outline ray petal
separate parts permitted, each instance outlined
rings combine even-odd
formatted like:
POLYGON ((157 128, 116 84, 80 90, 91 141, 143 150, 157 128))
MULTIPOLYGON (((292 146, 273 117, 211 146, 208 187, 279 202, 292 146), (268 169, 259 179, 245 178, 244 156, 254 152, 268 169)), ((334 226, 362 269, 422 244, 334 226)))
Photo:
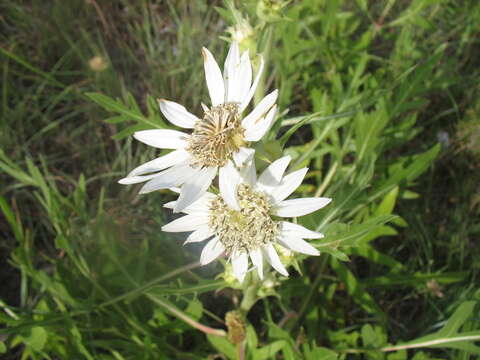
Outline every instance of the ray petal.
POLYGON ((285 276, 288 276, 288 273, 284 266, 281 262, 279 257, 273 245, 269 244, 265 246, 262 249, 268 261, 274 269, 278 271, 280 273, 285 276))
POLYGON ((317 256, 321 253, 314 247, 302 239, 298 237, 280 237, 278 240, 280 244, 293 251, 309 255, 317 256))
POLYGON ((328 198, 313 197, 311 198, 303 198, 287 200, 280 202, 275 209, 274 212, 275 215, 283 217, 297 217, 305 215, 313 212, 317 210, 322 208, 331 202, 332 199, 328 198))
POLYGON ((200 263, 203 265, 210 263, 216 259, 221 255, 222 255, 225 249, 217 237, 215 237, 209 241, 205 246, 202 251, 200 258, 200 263))
POLYGON ((259 141, 267 132, 271 127, 273 123, 277 109, 275 104, 269 111, 265 117, 260 119, 260 120, 248 128, 245 132, 245 140, 253 142, 259 141))
POLYGON ((257 249, 250 251, 250 257, 254 266, 257 268, 257 273, 258 271, 259 278, 263 280, 263 258, 262 253, 260 249, 257 249))
POLYGON ((185 133, 176 130, 166 129, 154 129, 152 130, 146 130, 138 131, 134 133, 134 138, 150 146, 163 149, 182 149, 186 146, 189 135, 185 133))
POLYGON ((294 192, 294 190, 298 188, 302 182, 309 168, 303 168, 284 176, 280 184, 271 190, 271 194, 274 200, 277 204, 285 199, 294 192))
POLYGON ((260 64, 253 83, 249 91, 246 96, 242 101, 239 108, 240 113, 243 112, 248 105, 252 98, 254 94, 258 84, 263 72, 264 66, 264 60, 262 56, 260 56, 260 64))
POLYGON ((310 230, 298 224, 295 224, 290 222, 282 221, 281 224, 281 235, 285 237, 289 237, 296 236, 305 239, 316 239, 323 238, 324 234, 310 230))
POLYGON ((159 99, 158 101, 161 112, 166 117, 168 121, 177 126, 190 129, 194 127, 195 123, 199 120, 196 116, 187 111, 185 107, 175 102, 163 99, 159 99))
POLYGON ((274 90, 269 94, 264 97, 260 102, 242 121, 242 126, 247 130, 266 114, 275 103, 277 99, 278 95, 278 90, 274 90))
POLYGON ((248 256, 246 252, 237 252, 232 258, 232 269, 235 276, 239 281, 239 282, 243 282, 244 279, 248 269, 248 256))
POLYGON ((220 69, 216 61, 210 51, 204 47, 202 49, 202 54, 204 61, 204 67, 206 80, 212 104, 214 106, 224 103, 225 99, 225 90, 223 77, 220 69))
POLYGON ((180 212, 204 195, 210 186, 217 172, 217 167, 207 167, 202 169, 194 176, 187 179, 181 188, 180 195, 175 205, 174 212, 180 212))
POLYGON ((240 179, 240 175, 236 169, 231 161, 228 161, 226 165, 219 170, 219 185, 220 193, 224 201, 233 209, 239 211, 240 207, 238 201, 237 192, 238 186, 240 179))

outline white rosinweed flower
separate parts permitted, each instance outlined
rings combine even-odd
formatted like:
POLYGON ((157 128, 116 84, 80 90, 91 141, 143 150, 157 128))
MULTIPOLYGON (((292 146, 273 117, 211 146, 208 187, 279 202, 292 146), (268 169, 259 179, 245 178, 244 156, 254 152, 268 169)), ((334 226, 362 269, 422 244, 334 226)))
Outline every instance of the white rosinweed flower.
POLYGON ((253 156, 254 150, 248 147, 248 143, 260 140, 270 127, 275 116, 278 91, 276 90, 265 96, 247 116, 241 117, 253 96, 263 69, 262 58, 254 80, 250 59, 247 51, 240 55, 238 44, 233 41, 225 61, 223 75, 213 56, 207 48, 202 49, 206 81, 212 104, 210 108, 202 104, 204 111, 203 117, 199 118, 189 112, 181 104, 161 99, 159 103, 160 109, 166 119, 176 126, 192 130, 191 134, 171 129, 161 129, 138 131, 133 135, 136 139, 148 145, 162 149, 174 149, 174 151, 146 163, 134 169, 124 178, 118 181, 122 184, 133 184, 147 181, 139 193, 147 193, 158 190, 181 186, 181 192, 174 208, 175 213, 181 211, 205 194, 218 172, 221 191, 225 191, 224 187, 231 180, 230 175, 234 165, 240 167, 253 156))
MULTIPOLYGON (((303 239, 323 238, 323 234, 309 230, 300 225, 277 219, 284 217, 299 217, 313 212, 327 205, 332 199, 316 197, 285 200, 301 183, 307 171, 307 167, 283 176, 291 158, 286 156, 272 162, 257 180, 254 160, 250 161, 239 171, 231 164, 226 166, 230 177, 219 179, 221 191, 219 195, 208 192, 183 210, 187 215, 177 219, 162 227, 163 232, 192 232, 187 238, 185 243, 198 242, 208 240, 201 253, 200 261, 204 266, 224 254, 231 260, 233 272, 238 280, 242 282, 247 272, 250 258, 260 277, 263 278, 263 257, 267 260, 273 268, 287 277, 288 273, 276 252, 283 248, 310 255, 319 255, 319 251, 303 239), (221 184, 226 179, 226 184, 221 184)), ((165 204, 165 207, 176 209, 178 200, 165 204)))

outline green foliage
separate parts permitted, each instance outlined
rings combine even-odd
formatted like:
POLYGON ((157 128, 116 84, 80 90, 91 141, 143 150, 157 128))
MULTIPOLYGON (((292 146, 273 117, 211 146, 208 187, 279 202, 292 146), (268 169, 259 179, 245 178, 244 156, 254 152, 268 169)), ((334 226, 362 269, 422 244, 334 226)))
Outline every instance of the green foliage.
POLYGON ((0 132, 1 230, 4 237, 1 267, 7 277, 0 301, 0 353, 15 359, 236 359, 244 350, 246 359, 388 359, 472 359, 479 355, 478 282, 478 249, 473 242, 480 232, 478 178, 456 171, 478 165, 473 143, 478 104, 473 90, 480 78, 478 52, 480 5, 473 1, 353 1, 341 0, 269 1, 265 0, 229 1, 215 8, 205 1, 109 2, 75 0, 48 4, 8 1, 1 5, 0 66, 2 75, 0 132), (323 253, 319 258, 299 256, 283 259, 292 265, 290 279, 267 274, 261 285, 252 271, 242 286, 226 276, 215 278, 220 267, 214 264, 200 269, 197 262, 200 246, 181 247, 178 239, 158 231, 170 215, 161 206, 172 197, 166 192, 138 198, 136 189, 119 188, 115 182, 136 165, 154 158, 154 152, 130 140, 135 131, 169 126, 159 111, 156 99, 164 97, 185 105, 192 113, 201 114, 201 102, 207 102, 200 52, 201 46, 208 46, 218 59, 224 59, 226 44, 218 38, 230 39, 238 22, 250 23, 251 31, 240 47, 263 54, 267 66, 254 101, 271 89, 279 88, 279 117, 263 141, 255 145, 260 169, 284 153, 292 156, 291 171, 307 166, 310 170, 297 196, 330 196, 334 201, 321 211, 298 219, 298 223, 327 235, 311 243, 323 253), (253 305, 245 319, 246 339, 241 347, 230 343, 224 335, 224 314, 247 303, 253 305), (455 149, 436 144, 435 131, 457 129, 455 149), (449 198, 439 203, 437 193, 443 191, 449 198), (453 226, 437 219, 454 218, 453 226), (453 184, 437 181, 453 176, 453 184))

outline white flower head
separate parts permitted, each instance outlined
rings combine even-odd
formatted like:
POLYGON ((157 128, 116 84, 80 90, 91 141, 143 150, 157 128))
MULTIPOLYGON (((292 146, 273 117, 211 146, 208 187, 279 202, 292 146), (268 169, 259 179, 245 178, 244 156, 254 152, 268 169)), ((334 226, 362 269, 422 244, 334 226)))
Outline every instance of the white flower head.
POLYGON ((277 89, 266 96, 247 116, 241 117, 253 96, 263 69, 263 60, 260 61, 260 66, 252 83, 252 65, 247 51, 240 55, 238 44, 234 41, 230 48, 225 62, 223 76, 213 56, 207 48, 202 49, 206 81, 212 104, 210 108, 202 104, 204 111, 203 118, 198 118, 189 112, 180 104, 163 99, 159 100, 160 109, 166 119, 176 126, 192 130, 191 134, 171 129, 161 129, 138 131, 133 135, 136 139, 146 144, 157 148, 174 150, 166 155, 159 157, 136 168, 118 182, 122 184, 131 184, 147 181, 139 193, 147 193, 161 189, 181 186, 181 193, 173 211, 179 212, 200 198, 208 189, 218 172, 221 182, 229 181, 223 177, 228 173, 227 168, 232 168, 234 164, 240 167, 253 156, 254 150, 247 147, 248 143, 260 140, 270 127, 275 116, 276 108, 275 104, 278 94, 277 89))
MULTIPOLYGON (((260 277, 263 278, 263 259, 265 258, 272 267, 283 275, 288 276, 288 272, 280 260, 277 251, 283 248, 310 255, 319 255, 319 251, 303 239, 323 238, 323 234, 309 230, 300 225, 285 221, 276 220, 280 217, 297 217, 311 213, 327 205, 332 199, 316 197, 285 200, 301 183, 307 171, 305 168, 283 176, 291 158, 286 156, 271 163, 257 180, 254 162, 250 161, 239 173, 232 165, 226 167, 229 174, 228 181, 220 183, 220 194, 216 195, 208 192, 182 211, 187 214, 162 227, 163 232, 182 232, 193 231, 188 237, 185 243, 208 241, 202 251, 200 259, 202 264, 207 264, 224 254, 230 259, 236 279, 242 282, 247 272, 250 258, 260 277)), ((176 201, 164 205, 169 208, 175 208, 176 201)))

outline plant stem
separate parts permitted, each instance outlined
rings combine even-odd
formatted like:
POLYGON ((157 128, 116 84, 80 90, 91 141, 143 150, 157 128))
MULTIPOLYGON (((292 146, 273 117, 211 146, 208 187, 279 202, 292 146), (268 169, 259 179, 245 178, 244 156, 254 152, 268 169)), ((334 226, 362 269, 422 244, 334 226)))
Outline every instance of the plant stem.
POLYGON ((173 306, 163 301, 157 297, 147 293, 147 296, 150 300, 171 312, 174 315, 190 325, 195 328, 205 333, 205 334, 209 334, 217 336, 226 336, 225 330, 212 328, 202 324, 194 320, 173 306))
POLYGON ((244 360, 245 358, 245 341, 241 341, 243 342, 237 344, 237 359, 240 360, 244 360))
POLYGON ((340 352, 347 353, 363 353, 369 351, 373 351, 390 352, 409 349, 418 348, 429 347, 436 346, 444 344, 465 341, 480 341, 480 335, 471 335, 467 336, 462 336, 443 338, 435 339, 418 343, 389 346, 376 349, 347 349, 340 352))
POLYGON ((383 352, 389 352, 407 349, 426 347, 454 342, 465 341, 480 341, 480 335, 472 335, 470 336, 460 336, 448 338, 443 338, 412 344, 408 344, 393 346, 384 347, 380 349, 383 352))
POLYGON ((258 299, 256 295, 257 291, 257 284, 255 283, 251 283, 243 292, 243 297, 240 305, 240 309, 244 316, 248 313, 250 309, 258 299))
POLYGON ((316 292, 320 284, 322 278, 322 274, 327 263, 327 256, 323 255, 320 255, 320 261, 319 268, 317 272, 317 275, 300 309, 297 316, 293 318, 293 322, 286 328, 292 329, 300 322, 305 315, 315 292, 316 292))

